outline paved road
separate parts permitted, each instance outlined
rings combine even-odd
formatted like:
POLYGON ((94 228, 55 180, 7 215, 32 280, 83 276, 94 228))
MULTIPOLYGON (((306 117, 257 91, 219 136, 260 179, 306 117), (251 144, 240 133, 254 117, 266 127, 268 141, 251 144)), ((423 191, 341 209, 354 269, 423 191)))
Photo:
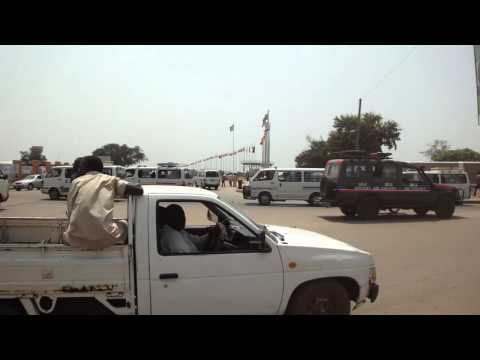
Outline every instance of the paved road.
MULTIPOLYGON (((370 221, 349 220, 342 216, 339 210, 334 208, 329 209, 308 206, 305 202, 288 202, 274 203, 268 207, 259 206, 256 202, 244 200, 239 193, 229 188, 218 190, 220 196, 260 223, 275 224, 304 228, 336 238, 372 253, 376 259, 378 279, 381 287, 380 296, 374 304, 367 303, 357 310, 353 314, 480 314, 480 266, 478 266, 480 253, 480 204, 474 204, 457 207, 454 218, 447 220, 439 220, 432 214, 422 218, 416 217, 413 212, 404 211, 395 216, 387 214, 381 215, 378 220, 370 221)), ((10 191, 10 198, 6 204, 0 205, 0 217, 11 216, 65 216, 65 200, 52 201, 38 191, 10 191)), ((126 217, 125 201, 116 201, 115 217, 126 217)))

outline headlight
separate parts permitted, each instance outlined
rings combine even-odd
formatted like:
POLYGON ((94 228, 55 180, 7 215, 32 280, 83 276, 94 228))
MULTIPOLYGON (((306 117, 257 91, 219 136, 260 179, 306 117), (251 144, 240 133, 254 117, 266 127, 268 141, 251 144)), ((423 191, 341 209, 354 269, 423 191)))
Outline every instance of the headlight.
POLYGON ((369 270, 369 282, 371 283, 375 283, 376 281, 376 267, 371 267, 369 270))

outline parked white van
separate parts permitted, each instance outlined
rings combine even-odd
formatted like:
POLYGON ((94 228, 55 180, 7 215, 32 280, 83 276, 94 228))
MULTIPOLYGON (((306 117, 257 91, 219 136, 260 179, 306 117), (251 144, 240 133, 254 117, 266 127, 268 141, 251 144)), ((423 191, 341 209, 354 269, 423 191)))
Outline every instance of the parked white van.
POLYGON ((9 186, 8 175, 3 173, 0 169, 0 203, 7 201, 9 197, 9 186))
POLYGON ((118 177, 122 179, 125 179, 127 175, 125 167, 117 165, 105 165, 103 169, 103 173, 113 176, 118 177))
POLYGON ((251 179, 249 184, 243 187, 243 195, 244 199, 257 199, 261 205, 268 205, 273 201, 298 200, 304 200, 313 205, 320 205, 320 180, 324 173, 324 168, 265 168, 257 172, 255 176, 251 179))
POLYGON ((126 180, 133 183, 137 183, 143 185, 152 185, 156 184, 157 179, 157 175, 158 167, 131 167, 126 169, 127 176, 126 180))
POLYGON ((201 170, 197 175, 195 179, 195 186, 203 188, 210 188, 208 189, 214 188, 216 191, 220 185, 221 182, 220 175, 219 171, 215 170, 201 170))
POLYGON ((159 167, 157 175, 157 184, 162 185, 193 186, 193 174, 191 170, 186 168, 166 167, 159 167))
POLYGON ((45 177, 42 188, 41 187, 41 192, 49 195, 50 199, 55 200, 61 197, 67 197, 70 186, 72 171, 72 166, 55 166, 57 167, 52 167, 45 177))
POLYGON ((464 200, 471 197, 471 186, 468 175, 465 171, 458 169, 432 169, 425 172, 435 184, 445 184, 454 187, 458 189, 458 195, 457 204, 462 204, 464 200))

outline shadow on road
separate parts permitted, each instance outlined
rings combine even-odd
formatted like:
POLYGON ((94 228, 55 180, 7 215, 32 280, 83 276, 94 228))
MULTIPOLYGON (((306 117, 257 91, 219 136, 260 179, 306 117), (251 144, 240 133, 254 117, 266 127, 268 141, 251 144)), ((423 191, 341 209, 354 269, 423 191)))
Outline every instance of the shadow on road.
POLYGON ((467 219, 465 217, 457 216, 453 216, 448 219, 439 219, 436 215, 432 214, 428 214, 423 217, 420 217, 414 214, 399 214, 395 215, 391 214, 380 214, 376 219, 370 220, 362 220, 357 217, 353 218, 349 218, 343 215, 335 216, 330 215, 326 216, 318 216, 318 217, 328 221, 335 222, 350 224, 366 224, 389 223, 397 223, 420 222, 425 222, 452 221, 456 220, 467 219))

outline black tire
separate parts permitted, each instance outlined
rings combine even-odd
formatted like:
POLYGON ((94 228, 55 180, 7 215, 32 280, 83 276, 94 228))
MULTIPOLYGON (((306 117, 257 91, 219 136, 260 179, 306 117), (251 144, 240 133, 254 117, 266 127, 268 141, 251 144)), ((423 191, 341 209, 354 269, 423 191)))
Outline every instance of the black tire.
POLYGON ((310 205, 315 206, 320 206, 321 198, 321 197, 320 193, 315 193, 311 194, 309 199, 308 201, 310 205))
POLYGON ((425 216, 428 211, 428 209, 424 208, 415 208, 413 209, 414 211, 417 215, 422 217, 425 216))
POLYGON ((287 315, 349 315, 351 311, 350 297, 346 289, 338 282, 334 280, 323 280, 305 284, 294 293, 287 310, 287 315))
POLYGON ((49 190, 49 196, 51 200, 58 200, 60 196, 60 195, 59 191, 55 188, 53 188, 49 190))
POLYGON ((271 196, 270 194, 266 192, 263 192, 259 194, 258 201, 260 205, 262 205, 266 206, 270 205, 271 201, 271 196))
POLYGON ((359 218, 363 220, 365 220, 374 219, 377 215, 379 211, 379 205, 377 200, 373 197, 365 197, 358 202, 357 209, 357 213, 359 218))
POLYGON ((33 190, 33 185, 31 184, 30 183, 27 187, 27 188, 29 191, 33 190))
POLYGON ((347 208, 342 207, 341 209, 340 207, 341 212, 346 216, 350 218, 351 218, 355 217, 356 213, 355 209, 347 208))
POLYGON ((455 210, 455 201, 449 197, 443 196, 438 200, 437 205, 435 212, 438 218, 442 219, 446 219, 451 217, 453 214, 455 210))

